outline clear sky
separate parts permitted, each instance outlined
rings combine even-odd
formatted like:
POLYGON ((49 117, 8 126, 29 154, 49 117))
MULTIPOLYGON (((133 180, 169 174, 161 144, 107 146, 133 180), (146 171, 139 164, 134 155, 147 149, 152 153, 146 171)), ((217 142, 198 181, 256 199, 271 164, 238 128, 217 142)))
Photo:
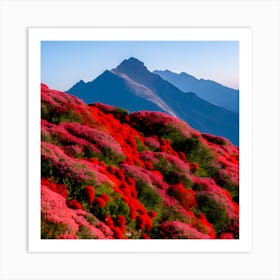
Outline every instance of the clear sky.
POLYGON ((125 59, 134 57, 142 61, 150 71, 167 69, 176 73, 185 72, 198 78, 213 80, 231 88, 239 89, 239 41, 41 41, 41 81, 46 84, 51 88, 64 91, 68 90, 78 81, 83 80, 86 82, 91 81, 106 70, 114 69, 125 59))

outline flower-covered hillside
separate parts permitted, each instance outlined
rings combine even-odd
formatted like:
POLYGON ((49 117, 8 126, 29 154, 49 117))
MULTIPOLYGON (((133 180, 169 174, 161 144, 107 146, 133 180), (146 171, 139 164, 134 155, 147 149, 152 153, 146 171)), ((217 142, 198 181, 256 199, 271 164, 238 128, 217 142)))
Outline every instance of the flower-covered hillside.
POLYGON ((87 105, 77 98, 65 93, 50 89, 42 83, 41 91, 41 239, 206 239, 223 238, 234 239, 239 237, 239 150, 226 139, 206 134, 201 134, 182 121, 163 113, 143 111, 129 114, 126 110, 99 103, 87 105))

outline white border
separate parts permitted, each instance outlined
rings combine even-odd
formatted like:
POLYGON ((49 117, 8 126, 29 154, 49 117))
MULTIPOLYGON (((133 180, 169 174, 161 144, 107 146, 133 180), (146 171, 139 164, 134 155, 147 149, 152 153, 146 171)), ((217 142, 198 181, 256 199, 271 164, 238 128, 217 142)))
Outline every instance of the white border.
POLYGON ((279 53, 280 47, 280 4, 278 0, 130 0, 112 0, 92 1, 82 0, 61 1, 45 0, 36 1, 28 0, 0 0, 0 149, 0 280, 93 280, 181 280, 185 279, 200 280, 279 280, 280 246, 279 238, 280 234, 279 149, 280 75, 279 53), (253 248, 250 253, 190 254, 67 254, 50 253, 46 254, 32 254, 27 251, 27 107, 27 28, 33 26, 65 27, 116 26, 156 26, 239 27, 248 26, 252 28, 253 64, 253 160, 253 248))
POLYGON ((251 146, 252 140, 252 118, 251 63, 252 52, 251 43, 251 28, 186 28, 182 27, 172 28, 167 27, 161 28, 142 28, 29 28, 29 39, 29 88, 29 177, 29 238, 28 247, 30 252, 249 252, 252 248, 252 193, 252 150, 251 146), (234 240, 117 240, 40 240, 40 233, 40 68, 40 42, 49 40, 69 40, 73 41, 84 40, 88 41, 93 40, 158 40, 176 40, 180 41, 189 40, 206 40, 239 41, 240 59, 240 174, 240 240, 234 240))

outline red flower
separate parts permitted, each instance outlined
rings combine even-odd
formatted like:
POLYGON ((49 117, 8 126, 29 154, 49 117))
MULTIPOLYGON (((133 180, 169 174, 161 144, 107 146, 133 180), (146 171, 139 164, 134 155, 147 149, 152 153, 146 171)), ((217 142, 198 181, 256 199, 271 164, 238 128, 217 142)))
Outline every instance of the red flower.
POLYGON ((145 166, 145 168, 149 170, 153 170, 154 168, 152 163, 150 162, 146 162, 148 161, 144 162, 145 166))
POLYGON ((219 239, 234 239, 234 237, 233 233, 229 232, 225 232, 220 234, 219 239))
POLYGON ((113 227, 112 230, 114 234, 114 237, 117 239, 122 239, 123 237, 123 233, 120 228, 116 227, 113 227))
POLYGON ((123 171, 119 169, 116 169, 114 175, 119 179, 120 179, 121 181, 126 179, 125 178, 123 171))
POLYGON ((121 230, 123 233, 125 230, 125 228, 126 220, 124 216, 118 216, 116 222, 116 224, 121 230))
POLYGON ((109 202, 110 200, 110 196, 109 198, 108 194, 102 194, 101 197, 105 202, 109 202))
POLYGON ((239 162, 236 158, 236 157, 232 155, 230 156, 229 157, 229 161, 233 163, 238 164, 239 162))
POLYGON ((157 213, 154 211, 153 210, 149 211, 149 213, 150 217, 155 218, 157 217, 157 213))
POLYGON ((127 180, 128 185, 132 186, 134 188, 136 186, 136 182, 135 181, 132 177, 128 177, 127 180))
POLYGON ((107 169, 108 172, 112 174, 114 174, 115 170, 116 170, 115 167, 111 166, 108 166, 107 169))
POLYGON ((41 185, 45 185, 46 186, 51 190, 55 192, 58 192, 56 184, 52 182, 47 179, 41 179, 41 185))
POLYGON ((104 223, 112 229, 114 227, 114 223, 111 217, 107 214, 105 214, 105 216, 104 223))
POLYGON ((191 163, 191 167, 192 171, 195 171, 199 169, 199 167, 197 163, 196 162, 192 162, 194 163, 191 163))
POLYGON ((91 158, 90 161, 94 164, 98 164, 99 163, 97 158, 91 158))
POLYGON ((136 208, 135 207, 130 205, 130 217, 132 220, 136 220, 136 208))
POLYGON ((137 225, 140 229, 144 229, 144 228, 146 224, 146 219, 145 215, 139 215, 138 217, 137 215, 136 222, 137 220, 137 225))
POLYGON ((95 194, 94 195, 94 190, 92 186, 86 186, 83 190, 83 191, 88 202, 91 204, 93 203, 95 194))
POLYGON ((82 206, 77 200, 73 199, 74 200, 67 200, 66 202, 68 207, 74 209, 78 209, 82 210, 82 206))
POLYGON ((99 197, 98 196, 95 200, 96 203, 102 208, 104 208, 106 206, 106 202, 103 198, 99 197))
POLYGON ((187 159, 185 153, 184 153, 180 151, 177 152, 179 158, 184 161, 188 160, 187 159))
POLYGON ((186 210, 188 210, 196 206, 195 194, 193 190, 188 190, 181 184, 183 183, 180 183, 176 185, 170 185, 168 192, 171 196, 175 197, 186 210))
POLYGON ((141 238, 142 239, 150 239, 150 236, 148 234, 144 233, 142 233, 141 238))
POLYGON ((148 231, 151 231, 153 226, 152 225, 152 219, 148 216, 145 217, 146 219, 145 229, 148 231))
POLYGON ((57 192, 63 196, 65 198, 69 197, 68 196, 68 189, 66 185, 62 184, 58 184, 56 185, 57 189, 57 192))

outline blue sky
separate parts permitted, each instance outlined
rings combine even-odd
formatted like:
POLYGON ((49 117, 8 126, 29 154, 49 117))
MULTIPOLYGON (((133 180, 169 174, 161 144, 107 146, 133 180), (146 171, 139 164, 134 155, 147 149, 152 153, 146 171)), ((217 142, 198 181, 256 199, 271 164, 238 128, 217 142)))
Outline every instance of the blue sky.
POLYGON ((185 72, 199 78, 213 80, 226 86, 239 89, 239 45, 238 41, 41 41, 41 81, 46 84, 51 88, 64 91, 70 89, 78 80, 91 81, 108 69, 109 70, 115 68, 125 59, 134 57, 142 61, 150 71, 167 69, 176 73, 185 72))

